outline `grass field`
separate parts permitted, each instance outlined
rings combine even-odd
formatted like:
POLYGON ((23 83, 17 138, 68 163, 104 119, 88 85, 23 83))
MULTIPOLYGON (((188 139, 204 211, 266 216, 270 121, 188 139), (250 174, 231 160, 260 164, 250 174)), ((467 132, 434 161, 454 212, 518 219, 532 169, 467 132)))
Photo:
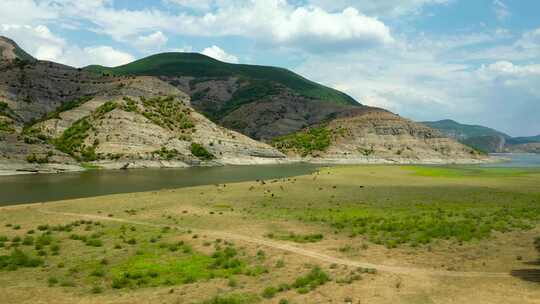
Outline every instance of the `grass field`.
POLYGON ((479 303, 537 303, 540 298, 538 255, 540 211, 540 171, 521 169, 491 169, 464 167, 367 166, 347 166, 321 169, 312 175, 293 178, 117 195, 50 203, 0 208, 0 291, 7 303, 213 303, 479 303))

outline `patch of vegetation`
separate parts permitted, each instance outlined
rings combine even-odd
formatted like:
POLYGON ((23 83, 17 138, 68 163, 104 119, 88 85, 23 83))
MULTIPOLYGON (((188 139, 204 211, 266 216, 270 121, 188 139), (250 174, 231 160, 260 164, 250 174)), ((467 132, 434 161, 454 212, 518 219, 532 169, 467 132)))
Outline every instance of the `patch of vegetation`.
POLYGON ((201 145, 197 143, 192 143, 191 146, 191 152, 192 154, 200 159, 205 160, 211 160, 215 158, 215 156, 207 150, 201 145))
POLYGON ((277 286, 278 287, 270 286, 265 288, 261 294, 263 298, 270 299, 275 297, 279 293, 288 291, 292 289, 296 289, 298 293, 303 294, 308 293, 325 284, 331 280, 329 275, 325 272, 319 267, 314 267, 309 273, 303 276, 298 277, 292 284, 288 284, 284 283, 277 286))
POLYGON ((199 303, 202 304, 250 304, 259 302, 259 298, 257 296, 249 294, 234 294, 233 295, 221 296, 217 296, 210 299, 199 303))
POLYGON ((57 149, 74 157, 78 159, 82 159, 86 161, 90 161, 95 159, 82 157, 79 153, 84 150, 88 150, 87 151, 86 155, 90 155, 93 153, 83 146, 84 142, 88 136, 88 131, 93 128, 88 118, 83 118, 73 123, 71 127, 65 130, 61 136, 57 139, 53 141, 57 149))
POLYGON ((157 252, 151 252, 140 254, 133 256, 123 263, 117 266, 112 269, 113 275, 112 287, 117 289, 124 288, 133 288, 149 286, 189 284, 204 280, 208 280, 214 278, 224 278, 243 273, 246 264, 238 259, 236 249, 229 247, 222 249, 218 249, 210 256, 195 252, 191 247, 182 242, 181 243, 160 245, 159 247, 174 254, 173 256, 157 252))
POLYGON ((294 151, 305 157, 305 156, 312 155, 316 152, 323 152, 331 145, 331 131, 325 127, 319 127, 317 128, 310 128, 306 130, 274 139, 273 144, 276 148, 283 152, 294 151))
POLYGON ((7 117, 15 120, 17 117, 16 113, 12 110, 6 102, 4 102, 0 101, 0 116, 5 116, 7 117))
POLYGON ((292 287, 296 288, 299 293, 306 293, 310 291, 314 290, 318 287, 330 281, 330 276, 319 267, 314 267, 307 275, 297 278, 293 284, 292 283, 292 287))
POLYGON ((303 218, 310 221, 323 222, 327 223, 339 231, 344 230, 351 232, 352 236, 359 235, 367 236, 370 241, 376 244, 383 244, 390 248, 403 244, 409 244, 413 246, 428 244, 436 239, 453 239, 459 241, 467 241, 484 239, 490 236, 493 231, 506 232, 517 230, 526 230, 534 228, 534 223, 540 220, 540 206, 506 207, 494 207, 488 208, 476 206, 457 206, 447 205, 444 209, 440 206, 436 207, 424 205, 417 205, 398 208, 342 208, 331 212, 322 210, 310 212, 303 218))
POLYGON ((112 111, 117 108, 118 108, 118 104, 116 102, 112 101, 108 101, 99 107, 94 111, 92 116, 97 119, 102 117, 106 114, 112 111))
POLYGON ((170 130, 187 130, 195 127, 194 123, 191 118, 191 110, 180 102, 173 96, 166 97, 159 97, 148 99, 140 97, 145 109, 141 114, 151 121, 155 124, 170 130))
POLYGON ((535 173, 539 171, 529 169, 507 168, 492 168, 470 167, 464 167, 420 166, 409 166, 405 168, 412 170, 417 176, 432 177, 461 178, 480 177, 491 177, 495 178, 508 177, 517 177, 535 173))
POLYGON ((28 155, 26 159, 28 163, 33 163, 42 164, 49 163, 49 157, 52 156, 52 152, 50 152, 50 153, 43 156, 37 155, 34 153, 28 155))
POLYGON ((0 116, 0 131, 11 133, 15 131, 16 130, 12 127, 12 123, 9 122, 5 120, 2 120, 0 116))
POLYGON ((89 101, 94 97, 92 96, 83 96, 79 98, 72 101, 70 101, 66 102, 61 105, 55 110, 45 115, 40 121, 42 121, 50 119, 59 119, 62 112, 65 112, 76 108, 89 101))
POLYGON ((154 155, 157 155, 162 159, 170 160, 178 158, 181 155, 178 150, 174 149, 172 149, 170 150, 165 147, 160 148, 162 149, 153 152, 154 155))
POLYGON ((10 255, 4 255, 0 256, 0 270, 9 270, 13 271, 19 268, 30 268, 37 267, 43 264, 43 260, 39 258, 32 257, 24 252, 18 249, 13 249, 10 255))
POLYGON ((246 104, 263 99, 268 98, 274 95, 277 95, 284 89, 276 83, 269 83, 264 81, 256 80, 252 80, 246 85, 241 87, 236 91, 234 93, 230 101, 227 102, 224 107, 212 113, 212 118, 218 120, 222 118, 240 107, 245 104, 246 104))
POLYGON ((321 234, 308 234, 304 235, 298 234, 291 232, 292 233, 282 235, 278 234, 279 235, 273 234, 268 234, 267 237, 274 239, 289 241, 295 242, 298 243, 315 243, 321 241, 325 237, 321 234))

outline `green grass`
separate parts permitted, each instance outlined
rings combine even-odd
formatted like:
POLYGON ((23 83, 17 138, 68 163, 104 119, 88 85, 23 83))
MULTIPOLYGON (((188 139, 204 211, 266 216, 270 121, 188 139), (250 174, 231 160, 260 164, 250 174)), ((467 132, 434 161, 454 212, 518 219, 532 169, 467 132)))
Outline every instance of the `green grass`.
POLYGON ((330 146, 331 140, 331 131, 325 127, 319 127, 315 128, 312 128, 292 134, 277 138, 272 141, 274 147, 285 153, 292 150, 304 156, 312 155, 316 152, 323 152, 330 146))
POLYGON ((458 178, 483 177, 484 178, 488 177, 492 178, 513 177, 517 177, 540 172, 539 170, 533 169, 503 168, 492 168, 470 167, 451 167, 419 166, 409 166, 405 168, 413 171, 415 175, 426 177, 435 177, 458 178))

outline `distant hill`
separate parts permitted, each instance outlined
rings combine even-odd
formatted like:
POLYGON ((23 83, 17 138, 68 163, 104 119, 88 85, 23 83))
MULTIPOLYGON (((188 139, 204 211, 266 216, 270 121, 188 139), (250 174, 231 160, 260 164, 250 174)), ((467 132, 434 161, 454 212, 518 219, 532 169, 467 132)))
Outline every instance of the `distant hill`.
POLYGON ((443 120, 432 122, 424 122, 422 123, 440 131, 448 136, 456 139, 462 143, 469 146, 484 152, 492 153, 501 152, 524 152, 539 153, 538 145, 540 142, 540 135, 531 137, 512 137, 504 133, 491 128, 478 125, 472 125, 462 124, 452 120, 443 120))
POLYGON ((453 120, 439 120, 441 121, 427 122, 422 123, 438 130, 451 137, 461 140, 468 139, 473 137, 490 136, 500 136, 506 139, 510 138, 510 136, 504 133, 491 128, 486 127, 478 125, 474 125, 462 124, 457 122, 453 120))
POLYGON ((476 149, 487 153, 498 152, 502 152, 506 143, 506 140, 511 138, 509 135, 491 128, 478 125, 474 125, 462 124, 455 121, 446 119, 448 120, 444 120, 431 122, 422 122, 426 125, 438 130, 444 134, 461 142, 476 149))
POLYGON ((89 66, 84 70, 109 75, 156 76, 190 95, 194 107, 211 119, 225 126, 257 139, 268 139, 298 131, 305 127, 317 124, 329 119, 343 115, 362 105, 344 93, 309 80, 286 69, 266 66, 225 63, 201 54, 191 53, 163 53, 138 60, 129 64, 112 68, 100 66, 89 66))
POLYGON ((512 138, 507 141, 509 143, 507 144, 516 145, 525 144, 536 143, 540 143, 540 135, 536 136, 526 137, 518 137, 512 138))

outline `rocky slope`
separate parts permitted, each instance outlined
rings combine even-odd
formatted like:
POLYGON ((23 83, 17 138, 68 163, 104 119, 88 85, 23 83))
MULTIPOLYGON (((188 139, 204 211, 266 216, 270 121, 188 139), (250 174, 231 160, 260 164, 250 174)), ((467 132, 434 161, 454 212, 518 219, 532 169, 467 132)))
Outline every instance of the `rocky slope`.
POLYGON ((192 108, 188 96, 174 87, 154 77, 114 77, 102 76, 50 62, 34 61, 25 61, 13 56, 4 56, 0 62, 0 161, 5 168, 22 167, 28 170, 73 170, 81 162, 112 168, 124 167, 172 167, 198 165, 244 164, 276 162, 285 156, 268 145, 258 142, 238 133, 216 125, 192 108))
POLYGON ((106 168, 169 167, 234 164, 258 164, 294 161, 431 163, 474 162, 483 158, 477 153, 427 127, 411 122, 384 110, 360 105, 345 94, 314 83, 286 70, 268 67, 223 64, 199 55, 189 55, 198 60, 183 67, 166 60, 155 66, 143 61, 120 68, 126 73, 108 72, 102 69, 77 69, 56 63, 35 60, 9 39, 0 38, 0 170, 50 171, 79 170, 83 166, 97 166, 106 168), (186 74, 188 70, 197 75, 178 75, 178 70, 186 74))
POLYGON ((108 75, 147 75, 156 76, 190 95, 195 108, 217 123, 258 140, 266 140, 298 131, 307 126, 317 124, 336 117, 343 113, 360 108, 360 104, 346 94, 310 81, 288 70, 272 67, 224 63, 200 54, 180 53, 165 53, 148 57, 120 67, 112 68, 93 66, 84 69, 108 75))
POLYGON ((371 163, 464 163, 482 162, 486 160, 486 156, 473 149, 463 145, 424 125, 407 120, 387 111, 372 108, 359 113, 352 114, 348 117, 333 120, 326 124, 317 127, 309 128, 295 134, 274 139, 273 143, 275 147, 291 156, 310 157, 313 161, 345 163, 356 163, 360 162, 371 163))

